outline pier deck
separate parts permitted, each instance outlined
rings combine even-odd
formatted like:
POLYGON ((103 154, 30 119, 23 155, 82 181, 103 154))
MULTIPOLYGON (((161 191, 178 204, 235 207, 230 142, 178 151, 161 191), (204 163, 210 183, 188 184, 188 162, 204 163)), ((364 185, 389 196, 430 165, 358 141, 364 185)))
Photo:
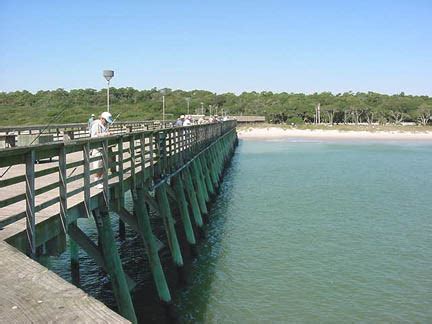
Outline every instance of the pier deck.
POLYGON ((0 241, 0 271, 1 275, 0 286, 0 306, 1 322, 10 323, 131 323, 107 307, 102 303, 88 295, 80 289, 64 280, 38 263, 32 260, 5 242, 0 241))

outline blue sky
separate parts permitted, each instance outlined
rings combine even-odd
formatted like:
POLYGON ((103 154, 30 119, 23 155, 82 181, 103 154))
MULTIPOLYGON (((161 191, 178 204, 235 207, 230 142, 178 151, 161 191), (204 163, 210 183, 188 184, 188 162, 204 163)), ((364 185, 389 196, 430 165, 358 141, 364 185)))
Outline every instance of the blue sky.
POLYGON ((432 1, 378 1, 253 1, 68 1, 40 1, 0 0, 0 91, 52 89, 61 88, 101 88, 105 86, 102 69, 113 69, 116 73, 111 86, 120 87, 131 86, 140 89, 169 87, 175 89, 205 89, 215 92, 269 91, 280 92, 317 92, 374 91, 383 93, 432 94, 432 1))

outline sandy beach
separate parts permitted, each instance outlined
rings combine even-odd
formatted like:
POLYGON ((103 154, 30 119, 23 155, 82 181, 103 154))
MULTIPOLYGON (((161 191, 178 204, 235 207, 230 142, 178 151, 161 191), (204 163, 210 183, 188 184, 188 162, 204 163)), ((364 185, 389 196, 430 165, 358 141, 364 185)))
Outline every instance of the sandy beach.
POLYGON ((275 127, 243 127, 238 130, 238 138, 246 140, 264 140, 287 139, 309 139, 332 140, 374 140, 405 141, 428 141, 432 142, 432 131, 378 131, 367 131, 363 130, 355 131, 346 131, 330 129, 329 130, 317 129, 303 129, 289 128, 275 127))

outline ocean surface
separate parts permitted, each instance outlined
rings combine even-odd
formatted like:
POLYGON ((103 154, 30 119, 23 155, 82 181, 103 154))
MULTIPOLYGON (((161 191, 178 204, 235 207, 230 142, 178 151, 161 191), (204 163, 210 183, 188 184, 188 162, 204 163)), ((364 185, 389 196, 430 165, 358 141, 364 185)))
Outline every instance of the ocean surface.
MULTIPOLYGON (((212 206, 196 258, 190 257, 186 269, 188 285, 178 286, 172 273, 167 275, 181 323, 192 323, 432 323, 432 143, 362 142, 282 141, 241 141, 224 178, 219 195, 212 206)), ((140 322, 167 322, 166 316, 158 303, 141 239, 137 234, 127 227, 126 240, 119 240, 118 245, 125 270, 138 284, 133 298, 140 322)), ((116 307, 108 277, 80 250, 82 288, 111 307, 116 307)), ((58 257, 46 257, 39 260, 70 282, 69 254, 67 250, 58 257)), ((93 240, 97 239, 93 221, 82 219, 79 224, 93 240)), ((154 217, 152 227, 163 235, 162 221, 154 217)), ((170 260, 169 252, 165 249, 160 253, 163 260, 170 260)), ((117 217, 113 215, 113 223, 117 228, 117 217)))
POLYGON ((432 145, 423 143, 367 143, 286 141, 241 141, 223 183, 221 193, 212 209, 207 230, 208 240, 200 245, 199 256, 193 263, 191 273, 192 283, 181 291, 177 300, 183 322, 220 323, 261 323, 265 322, 310 323, 399 323, 403 322, 432 323, 432 145))

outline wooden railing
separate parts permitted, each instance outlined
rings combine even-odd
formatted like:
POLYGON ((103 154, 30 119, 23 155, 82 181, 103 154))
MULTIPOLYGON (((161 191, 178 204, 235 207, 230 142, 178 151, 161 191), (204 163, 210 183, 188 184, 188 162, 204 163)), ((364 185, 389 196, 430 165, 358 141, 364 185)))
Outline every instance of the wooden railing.
POLYGON ((190 126, 149 131, 140 129, 142 123, 128 124, 132 129, 125 133, 103 137, 74 139, 53 143, 11 148, 0 150, 0 175, 7 169, 10 169, 0 180, 0 230, 25 218, 31 255, 35 253, 36 245, 35 227, 39 217, 44 218, 59 214, 63 226, 66 231, 69 206, 84 202, 84 213, 90 215, 92 207, 91 197, 102 192, 105 201, 109 201, 113 186, 117 186, 123 195, 125 180, 133 189, 137 174, 153 181, 163 178, 167 174, 179 168, 201 150, 236 127, 236 121, 227 121, 222 123, 190 126), (101 179, 95 180, 91 177, 101 171, 103 175, 101 179), (104 187, 100 191, 94 187, 100 184, 104 187), (50 159, 50 162, 42 163, 45 159, 50 159), (42 161, 38 165, 35 161, 42 161))
MULTIPOLYGON (((88 123, 72 123, 68 124, 31 125, 27 126, 14 126, 0 127, 0 136, 7 145, 4 147, 25 146, 31 143, 36 137, 41 136, 41 139, 45 142, 51 142, 76 139, 89 137, 88 123)), ((172 127, 174 121, 166 121, 164 122, 156 120, 154 121, 134 121, 116 122, 110 126, 111 133, 118 134, 136 131, 153 130, 172 127)), ((38 144, 42 141, 34 141, 33 144, 38 144)))

